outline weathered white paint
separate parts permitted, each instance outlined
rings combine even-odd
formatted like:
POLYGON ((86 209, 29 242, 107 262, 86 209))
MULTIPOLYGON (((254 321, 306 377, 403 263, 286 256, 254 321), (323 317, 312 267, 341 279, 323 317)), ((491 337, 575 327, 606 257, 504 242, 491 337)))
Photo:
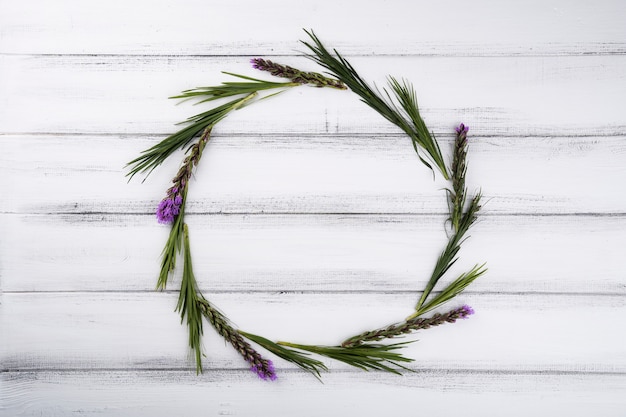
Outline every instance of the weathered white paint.
MULTIPOLYGON (((0 392, 0 416, 121 416, 228 415, 251 416, 425 414, 435 416, 622 415, 626 406, 626 333, 621 319, 626 312, 626 278, 622 264, 626 219, 625 67, 626 3, 613 1, 435 2, 315 2, 288 6, 280 2, 134 2, 0 2, 0 392), (164 293, 152 292, 167 228, 156 224, 152 213, 180 162, 168 162, 145 182, 125 182, 124 163, 174 130, 173 124, 201 109, 165 99, 183 89, 225 81, 223 70, 258 76, 246 62, 257 55, 314 70, 316 65, 298 55, 304 28, 314 28, 323 41, 345 53, 364 76, 382 86, 388 73, 414 82, 425 118, 449 155, 453 126, 462 120, 471 126, 469 188, 481 187, 488 201, 454 273, 486 260, 490 271, 454 303, 471 303, 478 313, 469 320, 421 332, 406 353, 416 359, 406 376, 358 372, 333 362, 323 384, 277 359, 281 379, 275 384, 262 383, 246 370, 243 361, 207 326, 205 373, 196 377, 175 306, 178 276, 164 293)), ((231 115, 215 132, 190 190, 189 217, 195 269, 203 291, 241 328, 277 339, 334 344, 356 332, 397 321, 409 314, 445 240, 445 184, 420 165, 407 139, 347 92, 301 88, 231 115)))
MULTIPOLYGON (((449 187, 438 175, 434 183, 432 173, 421 164, 405 137, 365 135, 335 136, 320 135, 312 137, 215 137, 208 146, 190 193, 189 211, 196 213, 416 213, 445 213, 447 209, 443 188, 449 187)), ((485 212, 493 214, 532 214, 625 213, 623 194, 614 191, 617 184, 626 182, 626 136, 588 137, 517 137, 471 138, 468 184, 472 192, 481 188, 486 198, 485 212)), ((182 152, 158 169, 142 184, 140 175, 128 185, 124 167, 126 163, 161 138, 136 138, 132 136, 8 135, 1 138, 4 150, 0 175, 12 177, 10 198, 0 201, 1 210, 14 213, 152 213, 180 164, 182 152)), ((447 155, 451 145, 449 136, 441 142, 447 155)))
MULTIPOLYGON (((185 216, 189 224, 196 271, 201 287, 209 291, 245 291, 249 289, 275 291, 412 291, 423 288, 445 243, 444 215, 197 215, 185 216)), ((167 227, 156 225, 154 215, 95 214, 83 215, 74 213, 63 215, 14 215, 5 217, 4 237, 0 243, 0 251, 4 256, 3 291, 152 291, 159 268, 158 260, 169 231, 167 227)), ((622 255, 626 222, 625 216, 486 216, 472 230, 471 237, 463 246, 458 263, 452 270, 453 275, 488 260, 489 275, 473 284, 471 291, 585 293, 625 294, 622 255)))
MULTIPOLYGON (((428 56, 356 56, 350 60, 364 77, 384 88, 387 75, 406 77, 414 82, 424 118, 436 134, 449 135, 462 120, 472 127, 472 134, 483 136, 578 136, 618 135, 624 132, 623 111, 616 105, 626 93, 623 78, 626 55, 618 54, 593 56, 436 57, 428 56)), ((189 88, 216 84, 235 79, 220 72, 226 71, 258 77, 265 76, 249 66, 249 57, 79 56, 7 56, 3 58, 6 75, 2 84, 3 132, 67 133, 162 134, 174 132, 173 124, 203 110, 204 106, 194 107, 165 99, 189 88), (34 112, 37 116, 24 121, 23 116, 34 112)), ((310 87, 299 87, 286 93, 229 115, 228 122, 215 129, 215 134, 270 134, 274 136, 301 135, 400 133, 399 129, 387 122, 348 92, 310 87)), ((313 62, 301 57, 270 57, 283 63, 319 71, 313 62)))
POLYGON ((567 0, 508 2, 493 0, 431 2, 426 0, 416 0, 408 4, 403 0, 379 1, 375 0, 289 4, 276 0, 268 0, 261 3, 251 0, 239 1, 236 8, 226 2, 194 0, 173 3, 144 0, 129 2, 116 0, 88 4, 79 0, 63 0, 52 3, 44 2, 33 4, 4 1, 0 22, 4 39, 1 53, 69 54, 148 54, 185 55, 290 54, 299 47, 296 40, 303 38, 302 28, 312 28, 336 48, 353 53, 370 55, 414 53, 457 56, 462 55, 575 54, 618 54, 624 52, 626 31, 622 22, 626 9, 622 2, 610 0, 590 2, 582 0, 567 0))
POLYGON ((464 415, 498 417, 504 413, 508 416, 523 417, 530 415, 557 415, 567 408, 568 416, 585 417, 602 411, 602 415, 621 417, 623 413, 622 395, 626 385, 625 377, 619 374, 523 372, 423 370, 400 377, 387 377, 376 373, 358 374, 351 372, 336 372, 325 376, 323 385, 308 375, 293 371, 284 372, 282 378, 271 385, 250 378, 249 371, 217 369, 198 377, 190 371, 170 370, 129 371, 111 370, 67 370, 10 372, 2 375, 7 383, 3 391, 6 407, 19 416, 38 416, 42 412, 49 416, 88 415, 166 417, 181 415, 230 415, 245 416, 274 415, 315 417, 321 415, 376 415, 418 411, 433 416, 455 415, 461 411, 464 415))
MULTIPOLYGON (((513 369, 563 371, 582 370, 605 372, 626 372, 626 355, 622 343, 624 333, 613 331, 616 324, 604 317, 620 317, 626 314, 626 304, 620 295, 533 294, 465 294, 450 304, 452 308, 468 302, 477 309, 475 317, 417 333, 418 341, 405 351, 417 361, 410 366, 419 369, 489 369, 495 371, 509 371, 513 369)), ((12 329, 10 338, 4 341, 1 353, 9 370, 84 368, 188 368, 193 365, 185 355, 187 342, 185 327, 180 325, 180 317, 173 313, 177 297, 177 293, 71 293, 3 294, 2 325, 12 329), (19 328, 9 325, 21 320, 19 328)), ((219 309, 228 313, 233 322, 246 331, 262 334, 275 340, 333 345, 360 332, 400 321, 410 314, 419 293, 334 293, 272 293, 239 291, 234 293, 207 293, 219 309)), ((208 368, 246 368, 246 363, 231 349, 225 349, 223 341, 207 326, 205 341, 208 368)), ((347 369, 342 364, 332 363, 332 369, 347 369)), ((281 367, 294 368, 277 358, 281 367)))

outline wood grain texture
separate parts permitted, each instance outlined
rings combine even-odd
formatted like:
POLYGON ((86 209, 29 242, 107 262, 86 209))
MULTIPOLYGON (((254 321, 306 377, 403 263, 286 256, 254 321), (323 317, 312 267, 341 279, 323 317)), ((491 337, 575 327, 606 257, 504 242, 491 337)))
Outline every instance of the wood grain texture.
MULTIPOLYGON (((472 136, 599 136, 623 134, 626 126, 620 106, 615 105, 626 93, 623 77, 626 55, 603 56, 482 57, 363 56, 351 58, 351 62, 365 78, 383 88, 388 74, 409 79, 415 84, 424 119, 436 134, 449 135, 461 120, 472 127, 472 136)), ((216 84, 231 79, 220 71, 227 71, 259 77, 264 75, 250 67, 248 57, 76 56, 8 56, 3 57, 3 80, 0 89, 4 101, 0 115, 4 133, 87 133, 162 134, 175 131, 173 125, 202 110, 186 105, 175 106, 175 101, 165 99, 189 88, 216 84)), ((346 91, 301 87, 280 96, 234 113, 215 130, 215 134, 243 134, 300 135, 400 133, 398 129, 346 91)), ((312 62, 302 57, 288 57, 283 63, 319 71, 312 62)))
POLYGON ((622 416, 625 403, 621 394, 626 387, 626 379, 620 374, 584 374, 531 372, 507 373, 488 371, 437 371, 425 370, 389 379, 377 373, 371 373, 357 385, 353 373, 336 372, 327 376, 322 385, 312 377, 296 372, 288 372, 272 386, 249 378, 249 371, 216 370, 198 377, 187 371, 163 370, 137 371, 93 371, 11 372, 0 374, 4 383, 0 388, 7 402, 0 403, 0 412, 10 410, 21 416, 38 416, 42 412, 49 416, 63 416, 68 415, 132 417, 145 416, 156 417, 188 414, 195 415, 223 415, 254 416, 270 414, 278 416, 311 416, 344 414, 379 415, 394 410, 415 410, 417 402, 421 412, 440 417, 457 414, 461 406, 465 415, 499 417, 505 409, 508 416, 555 415, 567 409, 570 416, 585 417, 601 410, 604 417, 622 416))
MULTIPOLYGON (((621 343, 624 333, 615 331, 615 323, 605 317, 620 317, 626 314, 626 297, 619 295, 465 294, 452 304, 468 303, 476 307, 477 313, 470 319, 419 332, 414 339, 420 339, 405 350, 407 356, 417 360, 408 367, 420 369, 489 369, 495 371, 527 370, 542 371, 626 372, 626 354, 621 343)), ((11 330, 11 338, 4 338, 0 348, 6 370, 53 369, 123 369, 184 368, 192 371, 193 361, 188 355, 186 329, 173 311, 178 295, 174 293, 60 293, 40 294, 3 294, 1 330, 11 330)), ((298 343, 334 345, 353 335, 402 320, 411 313, 419 294, 405 293, 288 293, 242 292, 209 294, 212 301, 242 329, 276 340, 286 340, 298 343)), ((247 369, 247 364, 208 326, 204 340, 207 372, 214 368, 247 369)), ((346 370, 347 366, 329 361, 330 369, 346 370)), ((295 367, 277 359, 278 370, 295 367)))
MULTIPOLYGON (((332 292, 369 291, 396 292, 415 291, 423 288, 446 241, 443 215, 286 215, 191 215, 186 217, 191 229, 195 271, 202 288, 210 292, 239 291, 317 291, 332 292)), ((4 272, 3 288, 5 292, 104 291, 153 291, 158 273, 160 254, 167 238, 168 228, 156 225, 153 215, 70 214, 66 215, 33 215, 5 217, 4 239, 0 242, 0 250, 4 255, 4 272)), ((528 293, 626 294, 621 256, 623 239, 626 232, 626 216, 526 216, 484 216, 471 232, 472 237, 463 245, 458 264, 451 270, 451 277, 469 269, 476 263, 488 262, 489 274, 475 283, 469 290, 483 292, 528 293)))
MULTIPOLYGON (((208 146, 190 193, 189 212, 198 213, 445 213, 447 209, 444 188, 450 187, 438 177, 433 181, 432 173, 421 164, 406 138, 389 135, 342 136, 319 135, 312 137, 275 136, 256 136, 216 137, 208 146)), ((9 198, 0 201, 0 210, 11 213, 121 213, 144 214, 153 213, 178 167, 183 154, 178 154, 152 174, 144 184, 139 176, 128 185, 124 165, 141 151, 156 143, 157 137, 70 135, 49 136, 29 135, 8 135, 0 138, 4 151, 1 159, 0 175, 11 177, 9 198)), ((492 214, 541 214, 626 213, 622 193, 612 192, 618 184, 626 182, 626 136, 609 137, 471 138, 468 186, 471 191, 481 189, 485 197, 485 212, 492 214)), ((441 140, 444 153, 449 154, 450 137, 441 140)))
MULTIPOLYGON (((622 416, 626 407, 626 333, 621 319, 626 312, 626 280, 622 259, 626 222, 626 117, 622 104, 626 91, 626 3, 611 1, 421 1, 314 2, 289 6, 277 1, 231 3, 198 1, 14 2, 0 1, 0 417, 26 416, 325 415, 400 415, 409 414, 487 416, 622 416), (174 124, 202 109, 165 99, 183 89, 227 81, 224 70, 256 76, 248 58, 262 56, 309 70, 320 70, 301 53, 302 28, 313 28, 324 42, 345 54, 365 78, 383 87, 387 73, 413 81, 425 120, 437 136, 448 159, 454 125, 462 121, 470 125, 469 189, 483 189, 487 203, 449 278, 485 260, 490 271, 450 306, 470 303, 478 313, 469 320, 420 332, 407 352, 413 371, 403 376, 359 372, 332 361, 323 384, 278 358, 279 381, 271 385, 254 378, 240 357, 207 327, 204 340, 206 373, 196 377, 186 343, 186 332, 174 310, 179 279, 176 274, 166 292, 153 291, 167 228, 156 224, 153 213, 183 155, 167 162, 145 182, 126 182, 124 164, 175 130, 174 124)), ((195 270, 203 290, 239 327, 275 339, 334 344, 357 332, 398 321, 409 314, 446 238, 444 184, 420 164, 407 139, 348 92, 299 88, 231 115, 216 129, 190 189, 189 216, 195 270)))
POLYGON ((469 3, 459 0, 434 3, 423 0, 407 3, 400 0, 381 2, 370 0, 358 2, 323 2, 303 3, 295 7, 276 0, 265 1, 261 4, 250 0, 240 1, 235 11, 229 3, 200 1, 168 2, 135 1, 131 4, 118 0, 86 4, 78 0, 65 0, 53 3, 37 2, 37 8, 14 2, 3 1, 0 22, 2 33, 1 53, 68 54, 131 54, 184 55, 293 54, 298 47, 296 40, 303 38, 302 28, 313 28, 329 43, 352 54, 376 55, 387 54, 416 54, 460 56, 562 54, 572 55, 607 54, 624 54, 626 31, 622 25, 626 9, 623 3, 609 0, 591 3, 581 0, 506 2, 480 0, 469 3))

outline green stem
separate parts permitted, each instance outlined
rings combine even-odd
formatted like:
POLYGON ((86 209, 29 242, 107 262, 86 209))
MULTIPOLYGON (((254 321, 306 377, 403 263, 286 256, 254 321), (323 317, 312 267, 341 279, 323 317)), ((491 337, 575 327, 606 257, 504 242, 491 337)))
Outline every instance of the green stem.
POLYGON ((476 215, 480 208, 481 194, 477 194, 472 200, 468 209, 462 216, 458 226, 458 231, 451 236, 446 247, 438 259, 430 279, 427 284, 415 308, 418 313, 424 303, 437 283, 457 260, 456 256, 460 250, 460 246, 466 233, 477 218, 476 215))

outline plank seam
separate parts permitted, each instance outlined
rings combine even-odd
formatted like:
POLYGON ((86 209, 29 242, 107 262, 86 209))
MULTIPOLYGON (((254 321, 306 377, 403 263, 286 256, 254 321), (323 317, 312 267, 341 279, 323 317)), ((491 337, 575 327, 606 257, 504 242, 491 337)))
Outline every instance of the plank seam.
MULTIPOLYGON (((355 295, 409 295, 422 293, 422 291, 414 290, 367 290, 365 289, 355 290, 265 290, 261 289, 233 290, 216 289, 209 291, 215 295, 242 294, 268 294, 291 295, 342 295, 346 294, 355 295)), ((614 297, 626 299, 626 293, 604 292, 584 292, 562 291, 477 291, 465 290, 462 294, 481 296, 543 296, 566 297, 614 297)), ((178 294, 179 290, 165 290, 159 291, 152 289, 147 289, 143 290, 33 290, 4 290, 3 295, 39 295, 48 294, 55 295, 74 294, 78 295, 83 294, 115 294, 119 295, 148 294, 178 294)), ((433 291, 432 294, 437 294, 441 291, 433 291)))
MULTIPOLYGON (((378 137, 398 139, 407 137, 402 134, 390 132, 374 132, 343 132, 339 133, 325 132, 312 133, 306 132, 298 132, 293 135, 288 136, 281 132, 271 133, 252 133, 248 132, 234 133, 217 133, 211 136, 215 139, 220 138, 258 138, 263 139, 268 138, 277 139, 291 137, 295 135, 299 138, 326 138, 330 139, 341 138, 361 138, 378 137)), ((0 137, 23 136, 31 136, 39 138, 43 136, 62 137, 73 137, 80 138, 86 136, 93 138, 105 138, 109 137, 124 138, 136 138, 160 140, 166 138, 169 134, 163 134, 140 132, 110 132, 106 133, 92 132, 25 132, 0 132, 0 137)), ((500 134, 494 135, 477 133, 472 135, 472 139, 487 139, 518 138, 542 140, 549 139, 599 138, 625 137, 624 133, 626 126, 616 126, 614 132, 598 134, 583 132, 579 134, 560 134, 556 131, 554 135, 538 134, 500 134)), ((447 133, 439 132, 436 137, 443 142, 449 142, 453 141, 453 136, 447 133)))
MULTIPOLYGON (((453 374, 464 375, 501 375, 540 376, 626 376, 626 372, 615 371, 571 370, 550 370, 542 369, 526 370, 504 369, 495 370, 485 369, 456 369, 448 368, 444 369, 422 368, 409 368, 415 373, 435 373, 447 375, 453 374)), ((169 367, 167 368, 6 368, 0 369, 0 373, 80 373, 103 372, 144 373, 166 372, 177 373, 186 373, 191 372, 195 373, 195 368, 190 367, 179 368, 169 367)), ((212 372, 249 372, 249 368, 213 368, 209 369, 205 369, 205 373, 212 372)), ((362 374, 357 370, 345 370, 333 369, 333 373, 352 374, 362 374)), ((303 372, 296 368, 281 368, 281 372, 293 374, 303 372)))
MULTIPOLYGON (((368 217, 375 217, 379 216, 390 217, 424 217, 447 216, 449 213, 441 212, 321 212, 285 212, 275 211, 247 212, 243 211, 239 212, 235 211, 229 212, 201 212, 187 211, 186 215, 201 216, 219 217, 240 216, 254 217, 271 216, 284 217, 295 216, 320 216, 331 217, 335 216, 368 217)), ((570 217, 577 218, 585 217, 596 218, 621 218, 626 217, 626 212, 566 212, 526 213, 522 212, 506 213, 485 213, 480 214, 481 218, 493 218, 526 217, 533 218, 537 217, 554 218, 566 218, 570 217)), ((110 216, 114 217, 121 216, 135 216, 139 217, 150 216, 154 216, 154 212, 132 212, 78 211, 50 211, 46 212, 6 211, 0 211, 0 215, 47 216, 110 216)))
MULTIPOLYGON (((488 53, 474 52, 452 53, 447 52, 437 53, 432 52, 414 53, 344 53, 343 56, 349 58, 373 57, 394 58, 416 57, 439 58, 512 58, 537 57, 572 57, 621 56, 626 55, 626 45, 619 43, 612 44, 600 43, 603 47, 608 45, 612 48, 605 50, 583 49, 578 45, 560 45, 565 49, 561 52, 557 51, 545 52, 538 51, 536 45, 531 49, 535 52, 496 52, 488 53), (575 50, 565 50, 569 47, 575 50)), ((0 52, 0 56, 9 57, 35 57, 58 58, 84 58, 88 57, 101 58, 180 58, 250 58, 263 54, 271 57, 286 58, 302 58, 304 54, 284 53, 277 53, 270 51, 270 53, 236 54, 174 54, 162 53, 148 54, 126 53, 32 53, 0 52)), ((481 50, 488 50, 493 48, 485 47, 481 50)), ((465 47, 465 51, 470 50, 465 47)), ((595 46, 592 42, 591 46, 595 46)))

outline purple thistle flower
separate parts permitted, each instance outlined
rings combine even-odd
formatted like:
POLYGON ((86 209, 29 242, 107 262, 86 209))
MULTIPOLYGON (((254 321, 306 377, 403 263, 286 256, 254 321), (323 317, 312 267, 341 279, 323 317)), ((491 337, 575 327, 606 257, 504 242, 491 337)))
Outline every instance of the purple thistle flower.
POLYGON ((262 360, 256 363, 253 363, 250 369, 258 375, 261 379, 265 380, 269 380, 273 381, 277 379, 277 376, 273 364, 271 360, 262 360))
POLYGON ((157 218, 159 223, 167 224, 172 222, 174 217, 171 207, 172 207, 173 201, 168 198, 161 200, 156 212, 157 218))
POLYGON ((471 306, 467 305, 463 305, 462 307, 457 310, 459 314, 459 317, 465 319, 474 314, 475 312, 471 306))
POLYGON ((260 58, 252 58, 250 61, 250 62, 255 70, 256 69, 262 70, 264 66, 260 65, 265 61, 260 58))
POLYGON ((171 190, 171 194, 170 194, 160 202, 158 207, 156 211, 156 215, 159 223, 166 224, 172 223, 177 215, 179 214, 182 203, 182 196, 179 194, 174 194, 177 188, 171 190))
POLYGON ((455 129, 457 133, 458 134, 465 133, 465 134, 469 131, 469 127, 465 125, 463 124, 465 123, 462 123, 457 127, 455 129))

